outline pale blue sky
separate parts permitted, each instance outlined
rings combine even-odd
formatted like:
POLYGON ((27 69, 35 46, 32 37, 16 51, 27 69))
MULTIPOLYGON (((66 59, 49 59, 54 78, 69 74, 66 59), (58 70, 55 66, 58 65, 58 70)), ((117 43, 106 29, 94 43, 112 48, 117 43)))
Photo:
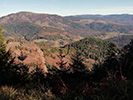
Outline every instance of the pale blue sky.
POLYGON ((42 13, 57 14, 65 16, 66 15, 71 15, 88 14, 105 14, 103 15, 110 14, 133 14, 133 0, 0 0, 0 16, 3 16, 8 14, 17 12, 22 11, 28 11, 42 13))

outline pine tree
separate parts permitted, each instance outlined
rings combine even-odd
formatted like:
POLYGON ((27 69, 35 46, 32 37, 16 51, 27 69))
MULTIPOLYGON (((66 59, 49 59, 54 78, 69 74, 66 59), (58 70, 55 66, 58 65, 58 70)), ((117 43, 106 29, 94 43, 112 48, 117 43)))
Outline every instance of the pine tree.
POLYGON ((13 61, 13 59, 11 59, 10 51, 8 51, 7 53, 6 48, 5 42, 3 34, 1 27, 0 30, 0 84, 5 81, 6 81, 6 80, 5 76, 6 77, 12 76, 11 75, 7 73, 10 71, 10 68, 8 68, 12 66, 10 66, 13 61), (8 74, 9 76, 6 75, 8 74))
POLYGON ((8 52, 7 54, 6 49, 3 33, 1 27, 0 29, 0 67, 3 67, 7 62, 9 57, 7 55, 10 53, 8 52))
POLYGON ((131 40, 131 42, 129 44, 124 47, 124 52, 121 56, 121 64, 123 72, 123 73, 127 78, 132 79, 133 79, 133 40, 131 40))
POLYGON ((73 68, 73 72, 86 72, 87 70, 87 68, 85 64, 84 63, 84 58, 82 54, 82 51, 78 50, 76 50, 76 53, 72 56, 71 60, 72 58, 72 62, 71 67, 73 68))
POLYGON ((3 33, 1 27, 0 29, 0 56, 4 55, 2 54, 5 53, 6 49, 5 51, 5 45, 4 41, 5 43, 3 33))
POLYGON ((66 69, 66 67, 67 61, 65 61, 65 57, 66 57, 64 53, 63 55, 63 52, 60 48, 59 52, 59 56, 58 54, 59 60, 57 63, 57 64, 60 69, 60 70, 65 71, 66 69))
POLYGON ((119 64, 119 56, 112 52, 113 53, 109 55, 106 59, 102 65, 103 66, 105 70, 108 75, 108 77, 112 77, 118 79, 122 79, 123 75, 122 76, 121 66, 119 64))
POLYGON ((3 33, 1 28, 0 30, 0 85, 6 85, 4 84, 8 85, 11 84, 9 85, 14 84, 21 83, 21 82, 25 83, 28 79, 27 80, 28 76, 29 68, 26 66, 22 64, 16 65, 18 64, 14 64, 14 58, 12 58, 10 51, 6 51, 6 47, 4 38, 3 33))

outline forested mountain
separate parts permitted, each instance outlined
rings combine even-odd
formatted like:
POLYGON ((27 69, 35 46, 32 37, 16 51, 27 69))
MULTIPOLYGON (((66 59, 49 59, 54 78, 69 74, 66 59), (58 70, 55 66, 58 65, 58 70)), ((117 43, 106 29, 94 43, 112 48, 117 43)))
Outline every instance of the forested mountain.
POLYGON ((74 50, 78 50, 82 51, 81 54, 87 58, 85 59, 89 59, 90 58, 96 60, 104 61, 104 59, 108 56, 112 54, 112 52, 118 53, 119 51, 119 50, 116 46, 116 45, 108 41, 96 38, 83 38, 85 39, 81 39, 80 41, 77 41, 71 44, 65 46, 65 47, 70 49, 69 53, 70 52, 71 53, 74 48, 74 50))
POLYGON ((103 38, 104 36, 105 38, 107 34, 108 40, 109 40, 115 43, 119 46, 121 47, 127 44, 127 42, 128 44, 131 38, 132 40, 133 34, 133 16, 128 14, 124 14, 116 15, 118 14, 114 15, 116 14, 112 15, 85 15, 69 16, 65 17, 65 18, 73 21, 77 23, 79 23, 85 26, 87 26, 85 27, 90 29, 88 30, 93 30, 94 32, 94 30, 101 33, 102 34, 104 34, 103 38), (109 38, 108 36, 109 34, 109 38))
POLYGON ((119 36, 123 33, 125 37, 128 34, 132 35, 133 31, 133 16, 131 15, 126 14, 120 15, 86 15, 70 16, 62 17, 62 16, 46 14, 33 13, 29 12, 18 12, 20 13, 16 13, 5 16, 0 18, 0 24, 4 29, 6 37, 7 36, 18 38, 24 38, 28 40, 41 39, 46 39, 50 38, 54 36, 59 38, 60 39, 63 37, 68 38, 68 37, 72 39, 76 36, 82 37, 91 36, 89 35, 98 37, 105 36, 111 34, 109 37, 108 38, 119 36), (112 34, 113 32, 114 34, 113 36, 112 34))
POLYGON ((76 20, 74 21, 78 20, 89 19, 93 20, 97 20, 110 21, 123 24, 132 25, 133 25, 133 21, 132 23, 133 19, 133 15, 127 14, 114 14, 110 15, 84 15, 70 16, 64 17, 67 19, 76 20))
POLYGON ((49 35, 60 34, 62 33, 67 34, 67 32, 65 33, 64 29, 70 26, 68 26, 69 22, 69 21, 66 20, 62 17, 57 15, 41 14, 37 14, 29 12, 21 12, 19 13, 11 14, 7 16, 0 18, 0 24, 5 30, 5 34, 8 35, 12 36, 17 35, 19 38, 19 36, 26 37, 30 37, 30 39, 35 38, 44 37, 44 35, 49 35))

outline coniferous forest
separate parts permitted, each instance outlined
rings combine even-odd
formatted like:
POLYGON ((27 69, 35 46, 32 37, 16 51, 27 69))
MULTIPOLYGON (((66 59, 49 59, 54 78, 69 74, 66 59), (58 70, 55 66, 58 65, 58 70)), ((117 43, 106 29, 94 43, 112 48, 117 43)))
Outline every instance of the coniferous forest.
MULTIPOLYGON (((66 56, 63 51, 65 47, 59 49, 59 54, 57 55, 59 59, 57 63, 58 67, 54 67, 47 64, 48 73, 44 73, 36 64, 34 70, 30 71, 28 65, 21 63, 18 64, 14 63, 14 57, 12 57, 10 50, 6 51, 6 40, 3 35, 2 28, 0 31, 0 100, 132 100, 133 96, 133 40, 128 44, 122 48, 119 48, 112 43, 107 42, 103 42, 97 39, 90 38, 89 40, 85 39, 67 46, 66 47, 72 49, 73 53, 71 55, 71 63, 68 67, 65 58, 66 56), (84 61, 89 58, 92 58, 98 61, 94 64, 91 70, 88 69, 84 61), (96 47, 92 47, 90 42, 87 41, 91 41, 96 47), (96 43, 99 43, 100 47, 96 46, 96 43)), ((23 60, 25 56, 21 55, 19 59, 23 60)))

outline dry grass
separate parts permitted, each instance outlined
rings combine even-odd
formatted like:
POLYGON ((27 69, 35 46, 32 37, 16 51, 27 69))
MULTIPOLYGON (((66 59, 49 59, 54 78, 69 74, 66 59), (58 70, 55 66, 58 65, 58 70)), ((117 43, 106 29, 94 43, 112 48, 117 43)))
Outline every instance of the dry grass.
POLYGON ((0 100, 12 100, 16 98, 17 94, 17 90, 15 88, 6 86, 4 86, 0 88, 0 100))
POLYGON ((12 87, 8 86, 2 86, 0 89, 0 100, 57 100, 55 96, 54 96, 50 90, 49 90, 46 92, 44 92, 40 90, 33 90, 35 89, 31 90, 21 89, 16 89, 12 87))

